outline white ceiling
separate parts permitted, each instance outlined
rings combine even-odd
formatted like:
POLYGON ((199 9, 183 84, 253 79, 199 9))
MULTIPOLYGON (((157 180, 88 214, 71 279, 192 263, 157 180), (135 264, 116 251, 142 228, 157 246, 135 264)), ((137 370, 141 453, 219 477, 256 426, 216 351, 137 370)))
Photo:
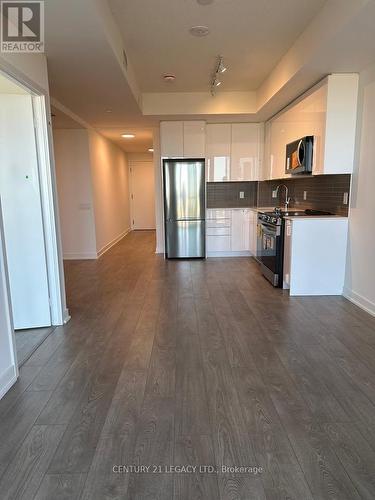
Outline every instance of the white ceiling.
MULTIPOLYGON (((215 0, 211 6, 200 6, 193 0, 69 0, 45 0, 46 16, 46 45, 51 95, 59 110, 71 111, 71 118, 78 117, 78 122, 94 128, 124 149, 133 152, 145 152, 151 145, 152 130, 158 126, 160 119, 205 119, 210 122, 261 121, 267 119, 328 73, 360 71, 375 60, 375 39, 374 34, 375 0, 233 0, 215 0), (221 52, 229 69, 223 76, 222 89, 215 98, 208 93, 209 76, 216 58, 221 52), (212 33, 205 39, 194 38, 186 31, 194 24, 207 24, 212 33), (160 74, 172 71, 177 73, 176 83, 165 87, 160 74), (119 136, 125 132, 135 133, 137 137, 131 142, 124 142, 119 136), (123 48, 128 53, 129 67, 125 69, 122 56, 123 48), (148 106, 148 102, 156 102, 158 106, 148 106), (202 98, 196 89, 202 89, 202 98)), ((73 127, 61 117, 54 121, 73 127)))
POLYGON ((153 130, 151 129, 138 128, 133 126, 129 128, 116 128, 112 129, 108 128, 99 130, 101 134, 116 144, 127 153, 141 153, 148 152, 148 149, 153 147, 153 130), (131 133, 135 135, 135 138, 129 139, 122 138, 121 135, 125 133, 131 133))
POLYGON ((229 70, 223 74, 220 91, 256 90, 281 57, 289 48, 324 4, 326 0, 216 0, 210 5, 199 5, 196 0, 109 0, 110 7, 122 34, 127 53, 134 66, 141 90, 145 92, 196 92, 209 90, 211 76, 218 55, 222 55, 229 70), (210 34, 203 38, 193 37, 188 30, 195 25, 206 25, 210 30, 210 34), (176 74, 176 80, 172 83, 165 82, 161 76, 166 73, 176 74))

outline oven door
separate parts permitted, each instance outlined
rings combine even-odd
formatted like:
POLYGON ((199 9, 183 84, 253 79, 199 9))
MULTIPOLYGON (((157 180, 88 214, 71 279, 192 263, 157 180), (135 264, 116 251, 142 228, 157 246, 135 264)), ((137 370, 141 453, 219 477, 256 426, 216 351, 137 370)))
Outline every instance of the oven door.
POLYGON ((281 227, 261 221, 258 224, 257 253, 257 258, 261 264, 263 275, 275 286, 279 286, 280 280, 280 269, 282 256, 281 239, 281 227))

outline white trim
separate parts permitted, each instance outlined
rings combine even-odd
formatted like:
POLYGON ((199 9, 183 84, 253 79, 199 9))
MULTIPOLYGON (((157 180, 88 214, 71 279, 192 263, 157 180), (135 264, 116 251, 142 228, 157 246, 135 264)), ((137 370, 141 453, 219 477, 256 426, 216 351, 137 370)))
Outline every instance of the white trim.
POLYGON ((94 252, 90 253, 64 253, 63 258, 65 260, 95 260, 98 258, 98 254, 94 252))
POLYGON ((0 400, 3 396, 17 380, 19 374, 15 335, 10 297, 10 290, 5 243, 3 236, 3 223, 1 201, 1 196, 0 198, 0 273, 0 287, 4 289, 5 299, 7 302, 7 306, 5 311, 7 328, 7 332, 3 332, 8 334, 9 344, 11 348, 11 366, 1 375, 0 380, 3 381, 3 377, 5 379, 4 384, 5 384, 2 388, 2 382, 0 382, 0 400), (11 368, 13 369, 14 375, 7 379, 7 371, 11 368))
POLYGON ((127 228, 126 230, 113 240, 102 248, 102 249, 98 251, 98 257, 100 257, 109 250, 127 235, 131 230, 131 228, 127 228))
POLYGON ((0 400, 14 384, 17 380, 18 376, 16 365, 11 365, 1 374, 0 375, 0 400))
POLYGON ((49 114, 46 108, 45 96, 32 96, 34 119, 36 144, 38 160, 41 203, 42 208, 45 246, 51 313, 51 319, 52 325, 62 325, 64 321, 64 311, 66 307, 65 300, 65 292, 64 273, 61 258, 61 248, 58 237, 59 233, 59 227, 56 222, 56 215, 58 212, 56 201, 56 186, 53 167, 53 152, 51 147, 52 139, 49 129, 51 125, 49 114))
POLYGON ((343 296, 356 305, 368 313, 373 316, 375 316, 375 303, 372 302, 367 299, 361 295, 346 287, 344 287, 343 296))

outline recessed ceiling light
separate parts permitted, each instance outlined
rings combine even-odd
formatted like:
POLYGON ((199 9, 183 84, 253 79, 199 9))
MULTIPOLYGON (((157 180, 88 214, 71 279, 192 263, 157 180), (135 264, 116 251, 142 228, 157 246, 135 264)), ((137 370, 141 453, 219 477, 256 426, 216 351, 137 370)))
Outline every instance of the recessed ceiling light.
POLYGON ((197 0, 197 3, 201 5, 208 5, 212 4, 214 0, 197 0))
POLYGON ((204 26, 193 26, 189 31, 191 35, 198 37, 204 37, 208 35, 209 34, 209 30, 208 27, 204 26))
POLYGON ((135 137, 135 135, 133 134, 122 134, 122 137, 128 139, 136 138, 135 137))
POLYGON ((106 109, 105 112, 109 114, 112 113, 112 109, 106 109))
POLYGON ((163 75, 163 79, 168 82, 173 82, 176 78, 177 77, 173 74, 169 73, 163 75))
POLYGON ((154 149, 153 148, 149 148, 148 151, 150 152, 154 152, 154 149))

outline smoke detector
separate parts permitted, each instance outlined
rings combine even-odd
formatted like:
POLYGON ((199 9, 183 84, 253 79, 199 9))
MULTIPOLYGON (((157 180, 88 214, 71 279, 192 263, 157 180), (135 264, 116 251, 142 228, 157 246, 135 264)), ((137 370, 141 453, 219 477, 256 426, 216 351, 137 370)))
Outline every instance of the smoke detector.
POLYGON ((191 35, 198 37, 204 37, 208 35, 209 33, 209 28, 205 26, 193 26, 189 31, 191 35))
POLYGON ((173 74, 169 73, 163 75, 163 79, 167 82, 173 82, 176 78, 177 77, 173 74))

